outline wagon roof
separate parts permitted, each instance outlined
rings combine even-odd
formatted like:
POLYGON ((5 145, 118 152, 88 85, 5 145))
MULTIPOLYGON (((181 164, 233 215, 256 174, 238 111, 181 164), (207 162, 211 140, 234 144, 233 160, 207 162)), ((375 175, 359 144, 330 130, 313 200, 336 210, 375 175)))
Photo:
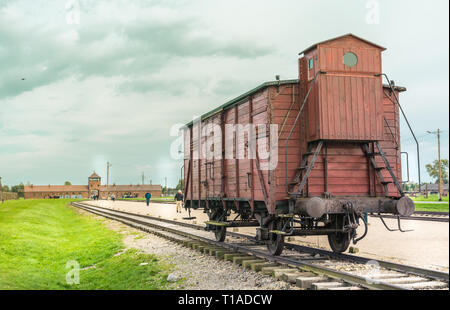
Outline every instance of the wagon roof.
MULTIPOLYGON (((201 120, 206 119, 215 114, 219 112, 230 108, 234 106, 247 97, 268 87, 273 86, 291 84, 295 84, 299 83, 299 79, 290 79, 292 80, 272 81, 266 82, 237 97, 210 111, 206 113, 201 116, 201 120)), ((192 126, 193 120, 185 125, 187 127, 192 126)))
MULTIPOLYGON (((394 90, 399 92, 403 92, 407 90, 406 87, 400 86, 393 86, 393 88, 394 90)), ((383 86, 382 84, 383 88, 390 89, 390 86, 387 84, 383 84, 383 86)))
MULTIPOLYGON (((249 96, 270 86, 284 85, 289 84, 294 84, 299 83, 299 79, 290 79, 292 80, 272 81, 266 82, 243 94, 210 111, 206 113, 201 116, 201 120, 204 120, 215 114, 219 112, 230 108, 237 104, 244 99, 249 96)), ((406 88, 399 86, 394 86, 394 89, 400 92, 406 91, 406 88)), ((193 123, 192 120, 184 126, 188 127, 192 126, 193 123)), ((389 88, 389 85, 383 84, 383 88, 389 88)))
POLYGON ((315 48, 316 48, 317 45, 326 43, 332 41, 336 40, 349 36, 351 36, 357 39, 379 48, 383 51, 387 49, 383 47, 374 43, 357 36, 351 33, 350 33, 330 39, 316 43, 312 45, 306 49, 299 53, 299 55, 300 55, 309 51, 315 48))

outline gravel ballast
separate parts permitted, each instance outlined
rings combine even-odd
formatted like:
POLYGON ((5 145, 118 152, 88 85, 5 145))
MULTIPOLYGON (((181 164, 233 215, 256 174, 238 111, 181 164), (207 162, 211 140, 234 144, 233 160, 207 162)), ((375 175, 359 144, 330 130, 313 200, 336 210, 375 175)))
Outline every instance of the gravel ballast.
POLYGON ((231 290, 281 290, 300 289, 297 287, 289 284, 283 281, 277 281, 273 277, 269 276, 243 268, 231 262, 219 259, 196 251, 152 234, 146 233, 118 222, 88 213, 89 212, 79 210, 78 212, 101 219, 106 224, 108 228, 119 232, 124 235, 124 242, 126 249, 132 248, 137 249, 144 253, 157 255, 163 263, 167 263, 173 265, 173 270, 170 275, 179 279, 183 279, 183 281, 173 284, 173 289, 202 290, 214 290, 218 289, 231 290))

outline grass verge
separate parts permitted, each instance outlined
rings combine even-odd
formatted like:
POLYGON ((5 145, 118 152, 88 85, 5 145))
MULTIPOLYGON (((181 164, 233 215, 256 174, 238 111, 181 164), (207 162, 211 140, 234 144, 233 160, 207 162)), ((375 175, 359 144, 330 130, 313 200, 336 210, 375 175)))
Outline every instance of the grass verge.
MULTIPOLYGON (((427 196, 429 197, 428 198, 424 196, 420 195, 421 196, 411 197, 413 196, 409 197, 414 201, 428 201, 433 202, 431 201, 437 202, 438 200, 438 195, 436 194, 431 194, 427 196)), ((449 202, 449 196, 443 196, 442 199, 443 202, 449 202)))
POLYGON ((439 204, 425 203, 415 202, 415 210, 418 211, 440 212, 449 212, 449 205, 447 204, 439 204))
POLYGON ((0 204, 0 289, 168 289, 167 275, 172 267, 161 263, 155 255, 142 254, 135 250, 129 250, 119 255, 114 255, 124 249, 122 240, 123 235, 108 229, 103 223, 89 216, 80 215, 67 205, 74 200, 16 200, 0 204), (74 262, 80 266, 79 277, 79 284, 68 284, 65 278, 73 279, 76 272, 72 266, 66 267, 67 262, 74 262))

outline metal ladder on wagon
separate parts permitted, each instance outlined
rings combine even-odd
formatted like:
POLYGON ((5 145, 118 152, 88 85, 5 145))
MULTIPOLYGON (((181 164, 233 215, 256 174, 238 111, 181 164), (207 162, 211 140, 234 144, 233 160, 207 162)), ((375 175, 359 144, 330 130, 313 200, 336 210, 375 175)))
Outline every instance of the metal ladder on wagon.
POLYGON ((292 196, 297 197, 301 196, 310 174, 318 155, 320 154, 323 144, 323 140, 318 140, 320 141, 316 141, 308 143, 307 151, 302 154, 302 160, 300 165, 297 169, 296 174, 292 182, 289 183, 289 195, 292 196), (297 192, 292 192, 297 185, 298 187, 297 192), (311 155, 313 155, 311 160, 308 164, 308 160, 311 155), (315 150, 313 151, 314 146, 316 146, 315 150))

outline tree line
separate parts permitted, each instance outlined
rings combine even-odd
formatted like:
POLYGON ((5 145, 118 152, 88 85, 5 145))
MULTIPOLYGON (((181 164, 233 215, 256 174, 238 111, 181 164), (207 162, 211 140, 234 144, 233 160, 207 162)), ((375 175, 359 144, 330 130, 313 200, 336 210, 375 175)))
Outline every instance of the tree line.
POLYGON ((23 198, 24 196, 24 185, 22 182, 18 185, 15 185, 10 187, 7 185, 2 186, 1 190, 3 191, 1 192, 12 192, 17 193, 19 198, 23 198))

